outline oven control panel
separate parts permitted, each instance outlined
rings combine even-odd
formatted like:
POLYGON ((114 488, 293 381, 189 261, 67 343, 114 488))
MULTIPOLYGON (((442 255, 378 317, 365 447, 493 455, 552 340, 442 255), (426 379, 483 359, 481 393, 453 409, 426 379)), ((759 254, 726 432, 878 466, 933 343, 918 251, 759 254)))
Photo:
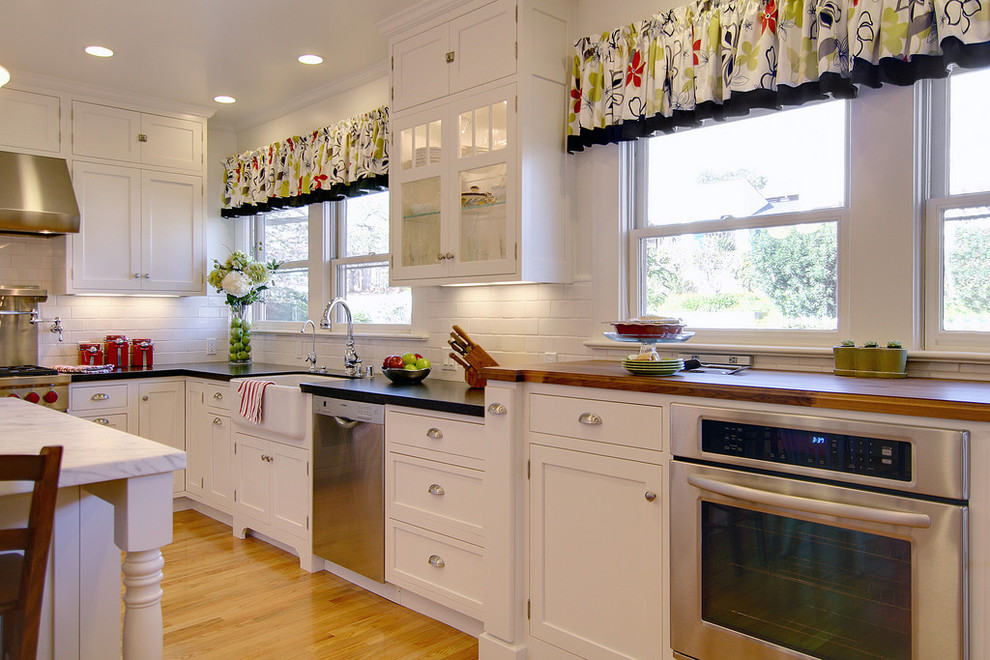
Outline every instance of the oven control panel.
POLYGON ((763 425, 703 419, 701 423, 702 447, 703 452, 732 456, 766 462, 815 468, 836 472, 857 474, 900 481, 910 481, 912 477, 911 442, 763 425))

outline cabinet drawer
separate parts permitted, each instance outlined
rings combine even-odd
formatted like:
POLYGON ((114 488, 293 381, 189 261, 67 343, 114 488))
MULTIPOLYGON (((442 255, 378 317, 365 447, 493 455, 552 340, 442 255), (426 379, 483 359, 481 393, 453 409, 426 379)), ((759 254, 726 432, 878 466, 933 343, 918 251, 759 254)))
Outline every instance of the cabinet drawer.
POLYGON ((530 398, 530 414, 529 429, 534 432, 662 451, 661 423, 662 411, 661 407, 579 398, 532 394, 530 398))
POLYGON ((476 423, 458 420, 454 420, 390 410, 387 414, 386 430, 389 442, 407 445, 464 456, 483 459, 484 426, 482 422, 476 423))
POLYGON ((482 610, 483 572, 481 548, 396 521, 390 521, 388 525, 391 537, 393 553, 387 576, 387 581, 448 605, 459 611, 480 618, 482 610))
POLYGON ((126 408, 128 404, 128 388, 126 384, 120 383, 118 384, 107 384, 80 386, 71 386, 70 393, 69 409, 74 412, 103 410, 119 408, 126 408))
POLYGON ((204 388, 204 400, 207 407, 212 410, 220 412, 229 413, 231 409, 231 401, 230 386, 226 384, 207 384, 204 388))
POLYGON ((475 543, 483 544, 482 496, 483 476, 482 471, 431 461, 396 453, 389 453, 390 516, 404 521, 427 526, 431 529, 475 543))
POLYGON ((128 431, 128 423, 127 425, 128 415, 125 413, 113 413, 115 414, 97 415, 86 415, 78 416, 82 419, 88 420, 104 426, 126 432, 128 431))

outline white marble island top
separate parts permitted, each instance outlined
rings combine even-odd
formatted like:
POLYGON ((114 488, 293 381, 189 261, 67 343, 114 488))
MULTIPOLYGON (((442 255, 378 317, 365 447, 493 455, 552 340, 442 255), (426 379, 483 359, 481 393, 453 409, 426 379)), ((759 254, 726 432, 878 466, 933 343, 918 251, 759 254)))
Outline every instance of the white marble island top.
MULTIPOLYGON (((12 398, 0 398, 0 454, 37 454, 45 445, 60 445, 64 447, 59 487, 68 487, 180 470, 186 468, 186 455, 183 451, 24 401, 12 398)), ((30 483, 0 485, 0 495, 30 490, 30 483)))

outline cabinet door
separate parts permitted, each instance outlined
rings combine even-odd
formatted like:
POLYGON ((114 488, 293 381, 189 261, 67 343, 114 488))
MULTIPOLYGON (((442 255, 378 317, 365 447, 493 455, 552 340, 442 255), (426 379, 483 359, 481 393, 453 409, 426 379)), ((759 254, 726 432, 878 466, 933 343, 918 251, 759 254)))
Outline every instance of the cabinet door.
POLYGON ((146 291, 199 294, 205 293, 203 237, 203 205, 202 177, 146 171, 142 173, 141 251, 142 255, 142 289, 146 291))
POLYGON ((248 516, 263 523, 270 522, 270 484, 271 480, 270 457, 270 442, 237 433, 235 437, 235 447, 234 451, 236 478, 236 497, 234 506, 248 516))
POLYGON ((56 153, 60 151, 60 98, 53 96, 27 92, 6 88, 0 94, 0 145, 10 148, 32 150, 56 153))
MULTIPOLYGON (((139 383, 138 426, 139 436, 185 451, 184 382, 163 382, 161 383, 139 383)), ((173 471, 173 492, 182 492, 185 487, 185 470, 173 471)))
POLYGON ((138 169, 76 161, 73 166, 73 185, 81 215, 81 232, 70 237, 72 260, 69 289, 88 291, 138 291, 141 287, 141 173, 138 169))
POLYGON ((451 121, 455 126, 456 142, 453 146, 453 185, 457 186, 457 203, 449 224, 449 243, 453 257, 450 261, 450 275, 455 276, 510 274, 516 271, 516 237, 518 198, 516 191, 515 124, 515 86, 511 85, 491 92, 474 95, 451 106, 451 121))
POLYGON ((72 155, 77 156, 104 158, 135 163, 139 163, 141 159, 141 143, 138 139, 141 127, 141 113, 124 109, 76 101, 72 101, 72 155))
POLYGON ((311 488, 307 450, 272 442, 270 454, 273 459, 270 464, 271 470, 271 523, 277 527, 301 537, 309 538, 309 505, 311 488))
POLYGON ((231 450, 232 436, 232 430, 229 416, 210 414, 206 415, 209 427, 208 460, 205 484, 206 488, 205 496, 210 503, 225 511, 229 510, 232 498, 232 480, 231 476, 232 454, 231 450))
POLYGON ((145 138, 141 143, 141 162, 147 165, 175 168, 203 172, 203 124, 199 122, 149 114, 143 114, 141 118, 141 133, 145 138))
POLYGON ((448 26, 445 24, 392 44, 393 87, 391 107, 393 112, 445 96, 449 93, 449 66, 446 60, 446 54, 449 50, 448 26))
POLYGON ((186 385, 186 450, 187 456, 186 479, 186 491, 192 495, 205 499, 207 473, 209 464, 209 450, 207 424, 209 417, 205 409, 205 399, 203 385, 190 381, 186 385))
POLYGON ((531 444, 530 525, 530 588, 531 606, 530 635, 583 657, 606 658, 660 658, 662 649, 662 538, 661 468, 656 465, 531 444))
POLYGON ((449 23, 450 48, 454 53, 454 58, 450 65, 450 90, 451 94, 511 75, 516 72, 516 0, 499 0, 455 19, 449 23))

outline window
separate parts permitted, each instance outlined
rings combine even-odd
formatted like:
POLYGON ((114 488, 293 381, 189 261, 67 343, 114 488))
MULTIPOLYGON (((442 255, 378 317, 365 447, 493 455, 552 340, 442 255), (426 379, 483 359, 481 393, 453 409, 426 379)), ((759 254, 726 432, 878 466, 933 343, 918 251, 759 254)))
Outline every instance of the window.
POLYGON ((986 163, 986 155, 990 150, 990 128, 985 119, 985 109, 990 101, 990 70, 963 72, 957 70, 945 81, 931 83, 930 154, 930 193, 926 209, 926 339, 926 348, 985 348, 990 345, 990 247, 990 170, 986 163))
MULTIPOLYGON (((389 286, 389 197, 386 191, 305 207, 278 210, 256 216, 253 228, 253 242, 256 259, 283 262, 270 283, 262 302, 253 306, 255 320, 274 330, 278 323, 302 323, 307 319, 320 320, 326 302, 335 296, 345 297, 352 312, 354 323, 386 330, 411 325, 411 289, 389 286)), ((342 313, 333 321, 343 321, 342 313)))
POLYGON ((841 100, 701 127, 639 141, 635 148, 634 206, 637 210, 630 247, 633 263, 631 313, 681 316, 692 329, 837 331, 839 303, 838 260, 839 227, 847 215, 848 142, 847 104, 841 100))

